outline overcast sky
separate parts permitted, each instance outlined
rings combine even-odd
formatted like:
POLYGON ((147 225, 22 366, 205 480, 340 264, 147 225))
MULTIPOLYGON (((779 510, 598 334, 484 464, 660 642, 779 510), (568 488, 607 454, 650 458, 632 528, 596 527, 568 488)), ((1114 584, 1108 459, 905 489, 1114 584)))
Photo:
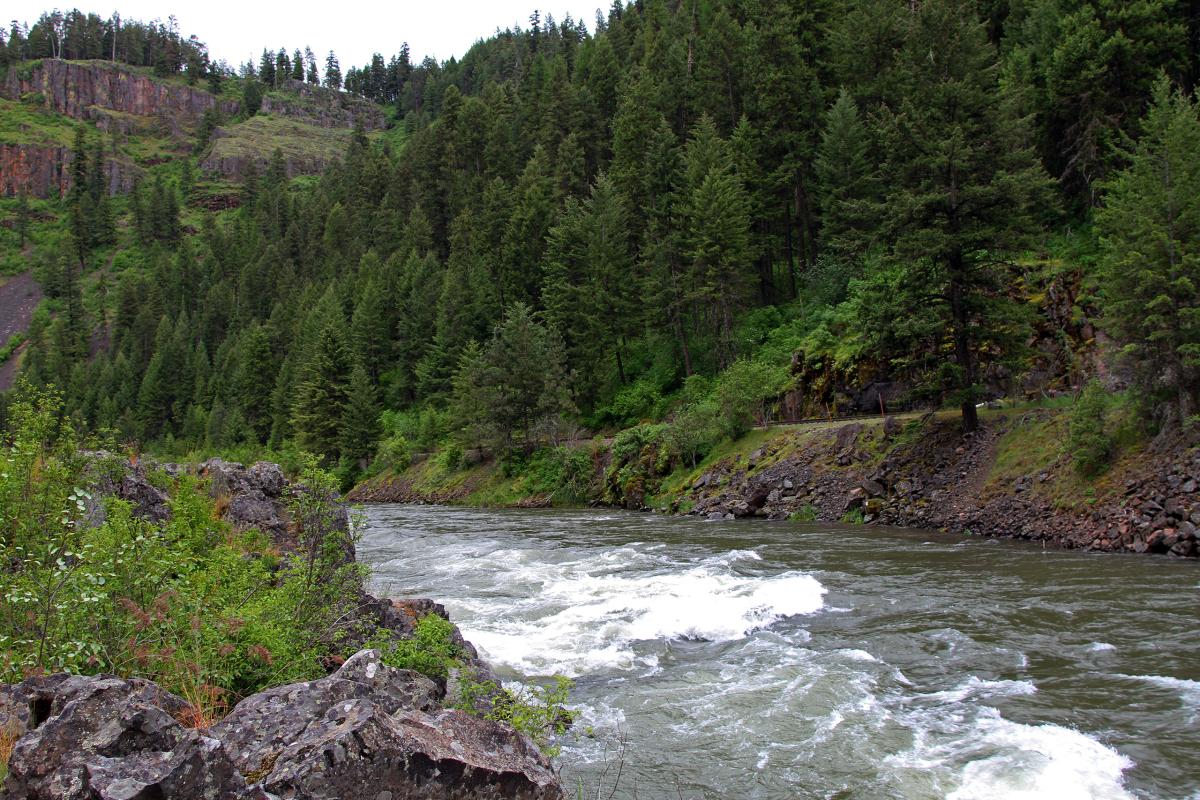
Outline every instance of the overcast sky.
MULTIPOLYGON (((527 28, 530 13, 541 4, 536 0, 396 0, 380 2, 270 2, 215 0, 169 4, 144 0, 99 0, 102 5, 71 3, 57 5, 64 11, 76 7, 108 17, 115 10, 124 18, 146 21, 176 15, 182 35, 194 34, 207 44, 213 60, 226 59, 233 67, 252 57, 256 62, 263 47, 295 49, 310 45, 321 61, 330 49, 335 50, 343 69, 367 63, 373 51, 382 53, 386 58, 399 51, 402 42, 408 41, 414 63, 431 54, 441 62, 453 56, 461 57, 475 41, 518 23, 527 28)), ((610 0, 554 0, 555 5, 542 7, 543 18, 548 11, 559 22, 567 12, 593 30, 596 8, 610 6, 610 0)), ((33 24, 42 13, 55 7, 51 3, 26 0, 5 0, 4 23, 13 18, 33 24)))

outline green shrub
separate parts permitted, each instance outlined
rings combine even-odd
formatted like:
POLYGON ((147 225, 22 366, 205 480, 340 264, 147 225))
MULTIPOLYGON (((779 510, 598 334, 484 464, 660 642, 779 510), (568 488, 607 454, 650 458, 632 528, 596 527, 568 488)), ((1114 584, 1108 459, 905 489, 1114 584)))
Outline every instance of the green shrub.
POLYGON ((400 434, 393 434, 380 441, 374 467, 376 471, 387 470, 394 472, 404 472, 411 464, 411 455, 410 444, 407 438, 400 434))
POLYGON ((1098 382, 1092 381, 1082 391, 1071 412, 1067 446, 1076 472, 1085 477, 1094 477, 1105 470, 1113 453, 1113 441, 1106 429, 1106 420, 1110 399, 1108 394, 1098 382))
POLYGON ((575 714, 565 707, 574 684, 566 677, 554 676, 554 685, 550 687, 535 686, 516 690, 499 687, 492 681, 480 683, 465 679, 460 681, 460 698, 456 707, 471 713, 481 713, 484 718, 506 723, 530 737, 547 756, 556 757, 562 749, 552 743, 555 736, 562 736, 574 721, 575 714))
POLYGON ((413 638, 396 640, 381 639, 373 645, 381 649, 383 663, 393 667, 419 672, 435 680, 445 681, 448 677, 450 669, 457 666, 462 655, 461 649, 453 640, 454 626, 438 614, 428 614, 417 621, 413 638))
POLYGON ((525 489, 529 494, 550 496, 552 500, 565 503, 578 503, 590 499, 595 477, 592 457, 586 449, 564 447, 544 448, 535 452, 521 471, 525 479, 525 489))
POLYGON ((82 459, 73 432, 61 424, 58 397, 22 387, 9 410, 10 429, 0 454, 6 468, 0 472, 0 586, 0 683, 40 672, 105 673, 150 678, 192 702, 197 724, 209 721, 242 696, 278 684, 319 677, 328 658, 341 653, 364 633, 353 629, 353 608, 364 582, 363 568, 345 558, 353 543, 329 476, 309 464, 300 472, 303 487, 290 508, 297 526, 298 552, 282 561, 267 538, 256 532, 236 535, 218 518, 207 489, 192 478, 152 475, 153 482, 169 488, 171 519, 159 524, 135 517, 129 504, 112 498, 102 502, 103 522, 97 516, 99 501, 85 488, 102 475, 118 476, 129 468, 118 456, 107 460, 82 459))

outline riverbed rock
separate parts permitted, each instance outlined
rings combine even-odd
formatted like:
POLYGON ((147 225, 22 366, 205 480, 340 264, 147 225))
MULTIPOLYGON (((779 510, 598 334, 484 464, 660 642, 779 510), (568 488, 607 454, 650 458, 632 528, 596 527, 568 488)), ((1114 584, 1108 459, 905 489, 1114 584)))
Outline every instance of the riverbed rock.
POLYGON ((416 710, 393 715, 369 700, 356 699, 332 706, 324 717, 309 724, 271 761, 261 786, 272 795, 320 800, 347 798, 425 798, 441 800, 462 800, 510 798, 514 800, 560 800, 565 796, 548 760, 526 737, 507 726, 453 710, 427 714, 416 710))

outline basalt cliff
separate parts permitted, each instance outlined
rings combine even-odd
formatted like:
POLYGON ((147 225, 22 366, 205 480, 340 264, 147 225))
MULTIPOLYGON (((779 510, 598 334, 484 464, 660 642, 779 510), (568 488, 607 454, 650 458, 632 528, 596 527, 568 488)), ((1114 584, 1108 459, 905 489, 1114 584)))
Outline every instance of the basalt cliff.
POLYGON ((147 166, 194 149, 199 123, 206 112, 216 110, 222 123, 212 131, 200 161, 201 170, 212 176, 238 181, 251 166, 263 170, 277 148, 283 152, 288 176, 319 173, 334 159, 341 156, 355 127, 369 133, 386 126, 381 109, 356 96, 291 80, 263 97, 257 115, 245 118, 240 100, 174 79, 159 79, 147 70, 106 61, 70 61, 47 59, 11 67, 0 85, 0 95, 14 119, 14 133, 0 139, 0 196, 14 196, 22 190, 41 198, 60 196, 71 188, 72 126, 81 122, 105 133, 104 164, 107 191, 113 195, 129 191, 147 166), (29 125, 18 118, 31 114, 29 125))

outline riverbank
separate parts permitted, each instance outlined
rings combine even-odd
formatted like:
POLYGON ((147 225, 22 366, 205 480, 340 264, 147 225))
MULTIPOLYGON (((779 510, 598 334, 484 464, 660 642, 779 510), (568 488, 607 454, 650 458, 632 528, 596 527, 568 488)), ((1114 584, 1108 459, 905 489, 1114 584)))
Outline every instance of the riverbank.
MULTIPOLYGON (((1196 530, 1200 522, 1200 451, 1180 442, 1144 442, 1119 450, 1101 476, 1086 479, 1074 469, 1066 445, 1070 413, 1053 407, 988 411, 979 432, 963 436, 954 417, 945 416, 759 429, 716 450, 693 468, 679 468, 664 474, 654 439, 621 448, 598 442, 579 446, 594 467, 590 482, 573 504, 607 505, 720 519, 746 517, 850 522, 936 529, 957 534, 1026 539, 1066 548, 1111 552, 1158 553, 1181 557, 1200 556, 1196 530)), ((348 495, 353 501, 455 504, 506 507, 567 506, 523 475, 507 476, 495 463, 480 463, 464 469, 447 469, 431 458, 398 474, 386 473, 363 482, 348 495)))
MULTIPOLYGON (((71 452, 71 464, 48 459, 43 471, 69 478, 71 510, 64 512, 65 546, 47 538, 58 584, 48 591, 41 562, 22 557, 19 544, 5 574, 5 596, 17 603, 55 605, 54 616, 35 610, 3 617, 5 682, 0 682, 0 796, 16 798, 123 800, 130 797, 221 798, 411 796, 460 800, 501 797, 528 800, 561 800, 564 793, 542 744, 565 723, 559 705, 532 705, 498 687, 490 669, 437 602, 368 592, 355 549, 356 529, 330 478, 313 469, 290 481, 277 464, 260 462, 248 467, 216 458, 199 465, 158 464, 100 452, 71 452)), ((32 483, 48 498, 47 477, 32 483)))

